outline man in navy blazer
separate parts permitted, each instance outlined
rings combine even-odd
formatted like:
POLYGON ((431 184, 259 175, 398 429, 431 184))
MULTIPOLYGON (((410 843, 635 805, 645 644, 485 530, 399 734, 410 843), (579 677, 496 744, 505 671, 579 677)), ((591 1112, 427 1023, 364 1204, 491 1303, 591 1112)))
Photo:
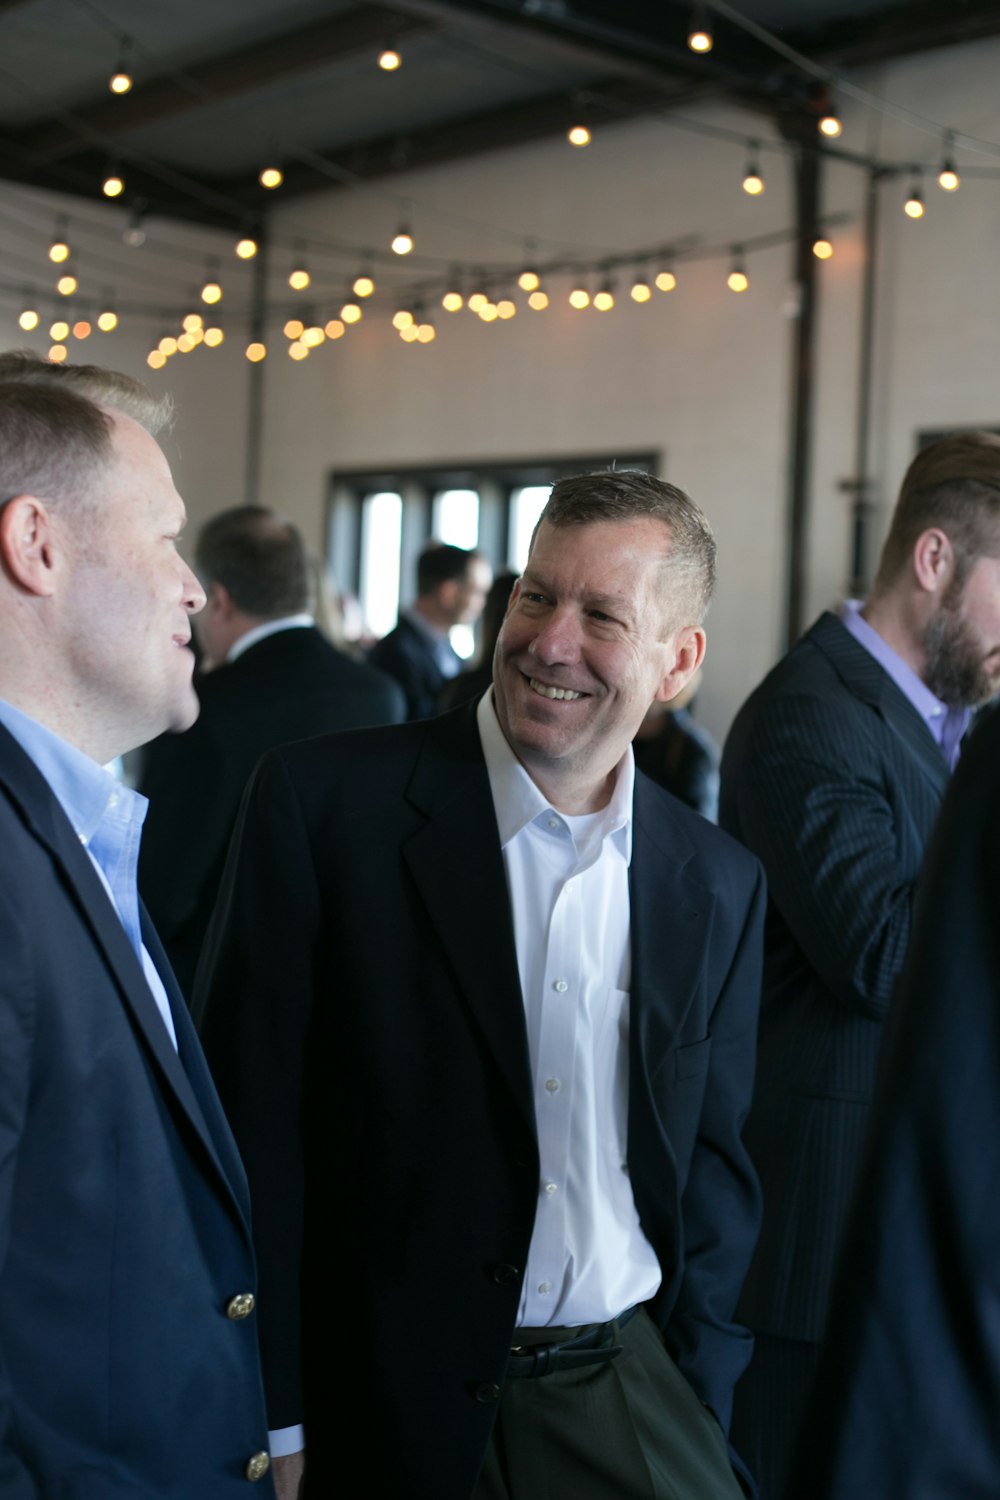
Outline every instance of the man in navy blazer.
POLYGON ((633 770, 630 742, 651 700, 675 694, 701 662, 715 548, 706 521, 683 493, 646 475, 613 472, 560 481, 541 522, 496 649, 493 695, 436 720, 321 739, 267 756, 247 794, 199 977, 203 1041, 247 1163, 254 1192, 265 1317, 262 1340, 271 1427, 305 1426, 307 1496, 331 1494, 345 1445, 362 1429, 370 1492, 426 1500, 492 1500, 512 1492, 539 1500, 629 1500, 640 1495, 709 1500, 738 1495, 724 1436, 732 1388, 750 1348, 732 1313, 757 1228, 758 1190, 740 1138, 753 1076, 763 885, 756 862, 728 838, 633 770))
POLYGON ((204 603, 200 586, 175 549, 185 512, 153 434, 166 413, 136 381, 91 367, 52 366, 29 355, 0 355, 0 1007, 0 1492, 6 1500, 137 1500, 217 1500, 273 1492, 256 1337, 256 1278, 245 1176, 184 1004, 136 893, 135 866, 145 804, 102 766, 168 724, 181 728, 195 718, 189 616, 204 603))
POLYGON ((947 438, 918 454, 904 478, 873 589, 867 601, 824 614, 752 695, 734 722, 723 758, 721 822, 761 858, 768 878, 769 897, 757 1086, 746 1136, 765 1194, 762 1233, 739 1310, 757 1336, 753 1362, 735 1395, 734 1436, 760 1481, 764 1500, 779 1500, 798 1416, 826 1327, 832 1281, 867 1129, 883 1023, 910 939, 914 898, 924 853, 973 705, 990 697, 1000 685, 996 555, 1000 548, 1000 437, 969 432, 947 438))
MULTIPOLYGON (((995 709, 973 735, 944 801, 917 900, 912 943, 889 1021, 876 1090, 871 1133, 832 1301, 831 1328, 800 1434, 789 1493, 796 1500, 849 1500, 868 1495, 885 1500, 960 1500, 996 1494, 1000 1471, 1000 1319, 998 1155, 1000 1151, 1000 948, 996 899, 1000 884, 1000 715, 995 709)), ((1000 555, 991 559, 995 597, 1000 601, 1000 555)), ((1000 618, 994 622, 992 660, 1000 663, 1000 618)))

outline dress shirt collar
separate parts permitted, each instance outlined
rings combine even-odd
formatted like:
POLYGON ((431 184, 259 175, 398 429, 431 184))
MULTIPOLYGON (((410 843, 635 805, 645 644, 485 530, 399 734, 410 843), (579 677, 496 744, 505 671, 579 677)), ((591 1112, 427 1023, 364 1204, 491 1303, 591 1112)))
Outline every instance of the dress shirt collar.
MULTIPOLYGON (((552 806, 514 754, 498 722, 491 688, 482 696, 477 709, 477 720, 500 836, 501 848, 505 848, 524 828, 537 819, 556 816, 572 827, 573 819, 552 806)), ((633 753, 630 746, 616 769, 615 784, 610 801, 602 811, 601 837, 613 836, 627 864, 631 861, 632 843, 632 810, 635 774, 633 753)))
POLYGON ((312 627, 315 623, 312 615, 305 611, 265 622, 249 630, 232 645, 225 659, 227 664, 236 660, 251 647, 270 636, 286 630, 312 627))
POLYGON ((957 761, 960 743, 971 719, 971 709, 950 708, 934 695, 924 682, 872 626, 861 616, 862 601, 848 600, 842 605, 839 616, 846 629, 874 658, 887 673, 924 721, 952 769, 957 761))

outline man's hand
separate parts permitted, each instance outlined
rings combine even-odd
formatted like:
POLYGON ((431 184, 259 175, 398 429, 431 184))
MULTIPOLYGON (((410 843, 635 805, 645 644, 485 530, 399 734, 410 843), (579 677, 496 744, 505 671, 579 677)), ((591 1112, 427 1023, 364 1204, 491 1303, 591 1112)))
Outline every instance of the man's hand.
POLYGON ((305 1467, 305 1454, 303 1450, 297 1453, 275 1458, 272 1464, 273 1477, 278 1500, 298 1500, 300 1489, 305 1467))

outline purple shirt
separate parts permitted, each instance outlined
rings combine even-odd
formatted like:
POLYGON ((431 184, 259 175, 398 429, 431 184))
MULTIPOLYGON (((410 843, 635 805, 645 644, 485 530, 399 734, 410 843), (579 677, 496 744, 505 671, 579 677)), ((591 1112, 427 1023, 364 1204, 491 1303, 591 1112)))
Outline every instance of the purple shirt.
POLYGON ((940 749, 950 769, 954 770, 960 754, 961 741, 970 722, 972 711, 967 708, 950 708, 938 699, 912 669, 861 615, 862 601, 848 600, 841 606, 839 617, 847 630, 877 661, 920 715, 940 749))

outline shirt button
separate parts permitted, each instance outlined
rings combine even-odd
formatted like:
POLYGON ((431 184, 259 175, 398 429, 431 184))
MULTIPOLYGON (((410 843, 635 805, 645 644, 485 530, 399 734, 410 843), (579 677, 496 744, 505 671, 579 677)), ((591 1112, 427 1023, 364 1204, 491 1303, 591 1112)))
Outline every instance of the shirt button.
POLYGON ((551 1181, 549 1181, 544 1184, 544 1190, 546 1194, 551 1195, 555 1194, 558 1190, 557 1184, 551 1181))
POLYGON ((537 1289, 538 1293, 543 1295, 549 1293, 551 1290, 551 1283, 547 1281, 544 1281, 539 1284, 537 1289))
POLYGON ((267 1452, 259 1451, 251 1456, 246 1465, 245 1472, 246 1478, 252 1482, 259 1481, 268 1471, 270 1467, 270 1458, 267 1452))
POLYGON ((550 1094, 554 1094, 558 1092, 560 1088, 560 1081, 555 1078, 550 1078, 545 1081, 545 1088, 550 1094))
POLYGON ((238 1321, 244 1319, 253 1311, 255 1304, 255 1296, 250 1293, 241 1293, 230 1298, 226 1306, 226 1313, 229 1320, 238 1321))
POLYGON ((548 826, 552 829, 557 829, 560 825, 560 820, 556 817, 553 816, 548 818, 548 826))
POLYGON ((553 989, 559 993, 565 993, 568 989, 568 983, 563 979, 559 979, 553 982, 553 989))

